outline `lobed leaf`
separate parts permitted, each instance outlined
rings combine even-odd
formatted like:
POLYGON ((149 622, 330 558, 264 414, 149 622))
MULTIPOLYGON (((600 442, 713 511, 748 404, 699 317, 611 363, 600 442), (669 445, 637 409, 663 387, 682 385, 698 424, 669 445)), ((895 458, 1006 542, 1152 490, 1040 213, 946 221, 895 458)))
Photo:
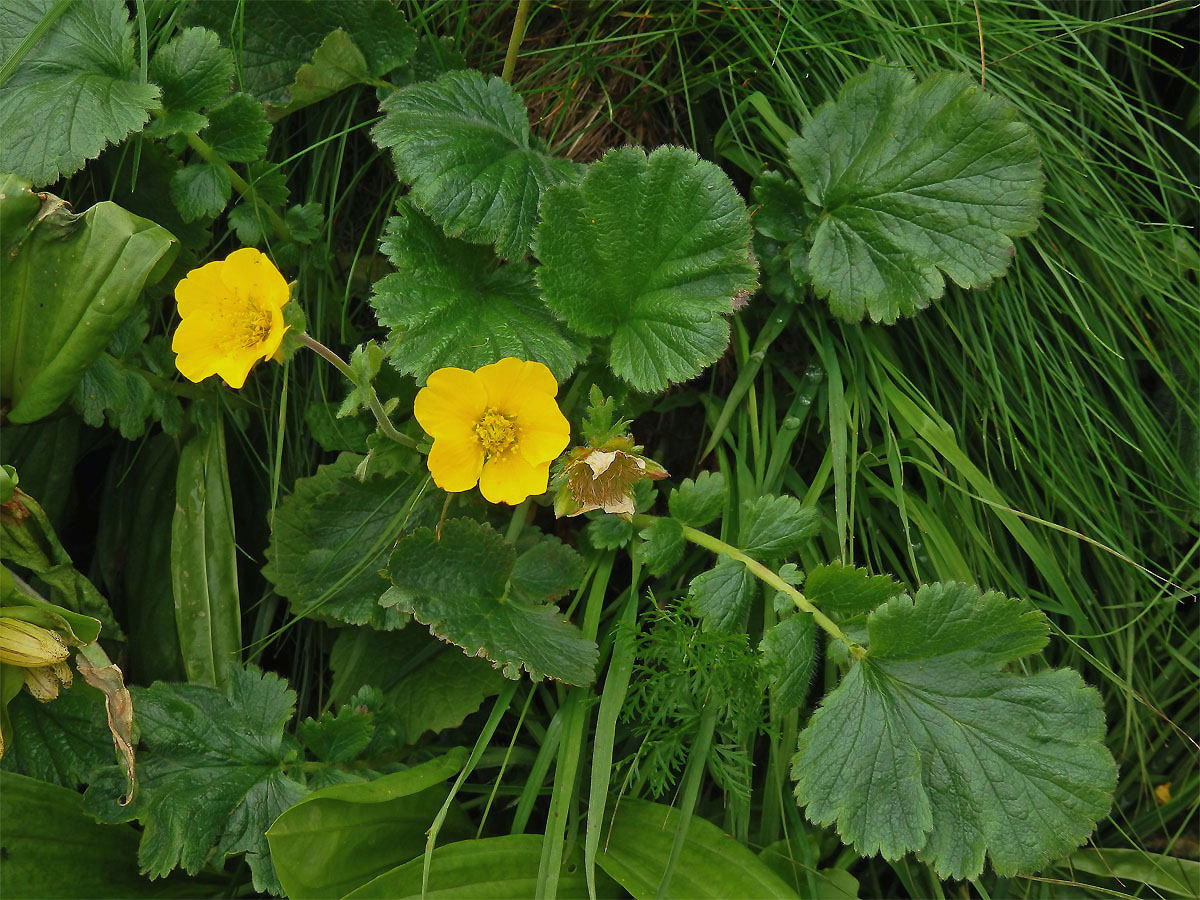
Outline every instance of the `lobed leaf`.
POLYGON ((841 838, 863 854, 895 859, 910 851, 931 864, 940 877, 973 878, 982 873, 986 854, 999 875, 1035 870, 1083 842, 1109 808, 1117 770, 1103 742, 1104 720, 1098 693, 1071 670, 1050 670, 1029 674, 1003 673, 1001 666, 1040 649, 1048 639, 1045 618, 1026 603, 957 583, 938 583, 889 601, 868 617, 869 650, 826 698, 800 737, 793 768, 797 798, 813 822, 836 825, 841 838))
POLYGON ((782 710, 802 705, 808 693, 816 659, 816 632, 814 618, 806 613, 794 613, 772 626, 764 632, 760 647, 762 654, 762 664, 772 691, 772 696, 782 710))
POLYGON ((867 570, 836 562, 816 567, 809 572, 804 584, 804 595, 823 612, 847 617, 871 611, 888 599, 903 592, 903 586, 887 575, 870 575, 867 570))
POLYGON ((751 232, 746 206, 720 168, 679 147, 660 147, 648 155, 634 147, 612 150, 590 167, 582 183, 558 185, 545 193, 537 238, 538 280, 547 303, 572 329, 591 337, 611 337, 610 366, 616 374, 642 392, 661 391, 670 384, 690 379, 718 358, 728 343, 728 324, 724 316, 732 312, 734 295, 756 288, 756 267, 748 249, 751 232))
POLYGON ((683 555, 686 545, 682 525, 674 519, 664 517, 655 519, 653 523, 638 533, 642 539, 641 549, 646 567, 655 576, 665 575, 678 564, 683 555))
POLYGON ((741 562, 725 557, 720 557, 713 569, 693 578, 689 586, 688 595, 693 611, 704 619, 704 630, 744 631, 744 621, 757 588, 757 580, 741 562))
POLYGON ((184 29, 175 37, 156 51, 149 62, 149 80, 160 87, 162 108, 168 113, 196 112, 223 99, 230 90, 235 66, 232 52, 220 46, 219 37, 207 29, 194 27, 184 29))
POLYGON ((782 558, 794 553, 810 538, 819 532, 819 513, 815 507, 805 507, 795 498, 788 495, 776 496, 763 496, 743 502, 741 512, 740 545, 744 552, 757 558, 782 558))
POLYGON ((695 479, 685 479, 678 488, 671 490, 668 502, 672 517, 687 525, 698 528, 703 527, 719 517, 724 509, 728 493, 724 474, 718 471, 706 471, 698 474, 695 479))
POLYGON ((272 127, 265 117, 262 106, 246 93, 234 93, 218 105, 211 107, 207 114, 210 123, 201 136, 209 143, 217 154, 228 162, 248 162, 261 159, 265 154, 272 127))

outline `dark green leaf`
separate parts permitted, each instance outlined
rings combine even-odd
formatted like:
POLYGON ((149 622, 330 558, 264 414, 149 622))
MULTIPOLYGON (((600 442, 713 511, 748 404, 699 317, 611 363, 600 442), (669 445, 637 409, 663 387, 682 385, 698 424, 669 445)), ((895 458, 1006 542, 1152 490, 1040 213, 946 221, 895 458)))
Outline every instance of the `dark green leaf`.
POLYGON ((523 601, 533 604, 556 600, 577 587, 583 576, 585 568, 583 560, 574 550, 554 537, 544 536, 518 555, 509 578, 511 594, 523 601))
POLYGON ((672 517, 687 525, 698 528, 704 527, 723 513, 727 495, 726 483, 723 473, 716 471, 706 471, 701 473, 694 479, 685 479, 678 488, 672 490, 668 501, 672 517))
POLYGON ((763 496, 742 502, 740 544, 745 553, 758 558, 782 558, 794 553, 810 538, 819 532, 819 514, 815 507, 804 507, 795 497, 784 496, 763 496))
POLYGON ((836 101, 822 106, 788 148, 790 164, 804 184, 807 197, 822 209, 811 248, 809 273, 818 296, 829 298, 832 312, 850 322, 868 315, 875 321, 890 322, 923 308, 944 292, 944 275, 963 288, 987 286, 1007 269, 1014 252, 1013 240, 1036 229, 1043 179, 1035 135, 1006 100, 986 91, 964 74, 942 72, 918 84, 906 71, 876 66, 845 84, 836 101))
POLYGON ((888 599, 903 592, 903 586, 889 576, 883 575, 872 576, 864 569, 835 562, 813 569, 808 575, 804 585, 804 595, 824 613, 847 617, 870 611, 888 599))
MULTIPOLYGON (((81 168, 86 160, 97 157, 107 144, 118 142, 147 123, 151 109, 158 105, 159 88, 142 80, 134 56, 133 34, 127 7, 121 0, 94 0, 54 10, 60 14, 42 37, 34 42, 0 92, 0 171, 20 176, 41 187, 81 168)), ((8 62, 21 48, 22 42, 56 6, 55 0, 0 0, 0 65, 8 62)))
POLYGON ((374 729, 371 714, 358 711, 351 706, 344 706, 336 715, 327 711, 318 719, 308 718, 299 724, 297 731, 298 738, 318 760, 333 763, 342 763, 354 761, 371 741, 374 729))
POLYGON ((576 331, 592 337, 611 337, 610 365, 615 373, 639 390, 656 392, 692 377, 720 356, 728 342, 729 328, 724 316, 732 311, 733 296, 756 287, 756 267, 748 251, 752 228, 744 203, 720 168, 679 147, 660 147, 648 156, 634 147, 611 151, 590 167, 582 183, 560 185, 547 191, 542 204, 542 223, 537 234, 538 278, 548 305, 576 331))
POLYGON ((215 152, 228 162, 248 162, 259 159, 265 154, 267 142, 271 132, 271 125, 266 119, 261 105, 246 93, 236 93, 208 111, 209 125, 202 136, 212 147, 215 152))
POLYGON ((288 103, 281 105, 268 104, 267 109, 271 120, 275 121, 298 110, 328 97, 352 85, 369 82, 371 77, 366 59, 346 31, 339 28, 328 34, 314 52, 311 61, 300 67, 296 73, 294 81, 288 90, 288 103))
MULTIPOLYGON (((273 860, 286 896, 294 900, 319 900, 341 897, 385 872, 418 856, 424 850, 427 832, 448 792, 444 782, 459 772, 467 755, 460 749, 408 769, 367 782, 332 786, 316 791, 281 815, 267 833, 273 860)), ((451 838, 464 832, 465 817, 456 808, 444 832, 451 838)))
POLYGON ((656 518, 653 523, 639 532, 643 542, 641 546, 644 563, 651 574, 659 577, 668 573, 679 563, 686 546, 682 525, 673 518, 656 518))
POLYGON ((258 245, 271 230, 271 223, 263 211, 257 205, 247 202, 242 202, 229 211, 228 218, 229 226, 236 231, 238 242, 248 247, 258 245))
POLYGON ((411 195, 419 208, 440 225, 447 235, 476 243, 493 243, 501 257, 517 259, 527 256, 542 194, 551 185, 579 177, 583 168, 572 162, 549 156, 538 147, 531 134, 524 104, 514 90, 499 78, 484 76, 475 71, 454 71, 431 83, 418 83, 398 90, 382 104, 386 117, 372 132, 377 144, 392 150, 399 178, 412 184, 411 195))
POLYGON ((221 47, 217 34, 202 28, 186 28, 154 53, 149 66, 149 80, 160 87, 162 105, 167 112, 196 112, 221 100, 229 92, 234 72, 234 57, 230 51, 221 47))
POLYGON ((171 178, 170 187, 171 198, 184 221, 189 222, 204 218, 213 218, 221 213, 230 200, 232 189, 227 170, 222 166, 209 163, 192 163, 178 170, 171 178))
POLYGON ((1098 694, 1070 670, 1045 670, 1031 675, 1002 672, 1001 667, 1043 647, 1048 636, 1045 617, 1025 603, 960 583, 924 585, 914 597, 895 597, 868 617, 869 650, 826 698, 801 736, 793 770, 798 799, 814 823, 836 824, 841 837, 863 854, 895 859, 910 851, 931 864, 940 877, 973 878, 983 872, 985 853, 1000 876, 1035 870, 1083 842, 1109 808, 1117 770, 1104 744, 1104 719, 1098 694))
POLYGON ((720 556, 714 568, 692 579, 688 592, 692 610, 704 619, 705 630, 744 631, 745 617, 756 592, 757 580, 741 562, 720 556))
POLYGON ((618 515, 602 513, 596 513, 585 527, 584 533, 589 543, 595 548, 601 550, 614 550, 619 549, 629 544, 633 537, 633 525, 628 519, 618 515))
POLYGON ((801 705, 806 698, 810 685, 816 657, 815 623, 811 615, 801 612, 787 617, 765 631, 760 646, 762 653, 762 664, 776 702, 783 710, 801 705))
POLYGON ((4 769, 74 789, 88 782, 93 771, 99 767, 112 765, 114 761, 113 742, 107 726, 103 694, 87 685, 79 677, 70 689, 61 691, 58 698, 50 703, 40 703, 24 690, 9 703, 8 712, 13 730, 12 741, 3 758, 4 769))
POLYGON ((685 826, 679 811, 669 806, 624 796, 617 805, 611 830, 606 833, 604 851, 597 858, 598 864, 636 899, 641 900, 658 896, 719 900, 731 898, 797 898, 797 894, 743 844, 706 819, 694 814, 686 824, 686 836, 681 844, 667 892, 660 891, 660 886, 670 858, 678 829, 685 826))
POLYGON ((394 344, 390 358, 399 370, 423 380, 436 368, 451 366, 474 369, 509 356, 546 363, 559 381, 564 381, 587 352, 587 345, 570 336, 541 302, 529 266, 522 261, 501 266, 491 251, 447 236, 405 200, 400 202, 381 245, 398 271, 378 281, 371 301, 380 324, 390 328, 394 344))
POLYGON ((265 831, 280 814, 306 795, 307 789, 282 771, 290 752, 283 740, 284 726, 293 714, 295 695, 280 677, 252 669, 232 671, 227 694, 202 685, 156 683, 148 689, 134 689, 134 703, 144 748, 138 756, 139 791, 131 805, 117 806, 122 775, 116 767, 99 773, 85 795, 86 808, 101 821, 117 822, 135 819, 145 826, 138 857, 143 871, 157 878, 179 866, 192 875, 205 865, 214 844, 220 857, 246 852, 256 891, 282 892, 270 860, 265 831))
POLYGON ((297 479, 292 494, 283 500, 276 511, 264 574, 274 585, 276 590, 289 601, 293 614, 301 617, 317 615, 352 624, 367 624, 383 630, 402 627, 408 617, 394 609, 383 609, 378 602, 389 582, 379 571, 385 567, 388 550, 409 521, 421 480, 372 477, 362 483, 353 474, 362 457, 343 453, 335 463, 319 468, 313 477, 297 479))
POLYGON ((513 594, 507 585, 516 561, 515 552, 493 528, 472 519, 455 519, 444 522, 439 539, 431 528, 421 528, 403 539, 392 554, 389 569, 405 608, 437 636, 462 647, 468 654, 486 656, 510 678, 518 678, 523 666, 535 680, 546 675, 571 684, 588 685, 594 680, 598 649, 551 604, 532 603, 513 594))

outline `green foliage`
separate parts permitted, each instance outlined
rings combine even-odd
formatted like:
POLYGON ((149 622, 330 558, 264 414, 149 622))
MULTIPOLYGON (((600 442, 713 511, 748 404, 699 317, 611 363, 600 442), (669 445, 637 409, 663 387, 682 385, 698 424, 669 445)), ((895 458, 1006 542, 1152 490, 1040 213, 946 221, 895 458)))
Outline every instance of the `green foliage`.
POLYGON ((294 81, 288 90, 286 105, 267 104, 271 119, 278 119, 330 96, 352 85, 369 82, 372 78, 366 59, 347 32, 339 28, 327 35, 313 53, 311 61, 303 65, 297 70, 294 81))
POLYGON ((684 479, 677 488, 672 490, 668 499, 671 516, 684 524, 698 528, 702 528, 720 516, 724 509, 728 493, 723 473, 706 471, 698 474, 695 479, 684 479))
POLYGON ((1005 100, 988 93, 961 74, 939 73, 917 85, 906 71, 877 66, 845 83, 836 100, 820 108, 788 148, 789 163, 804 185, 808 199, 821 208, 812 233, 808 272, 818 296, 829 298, 833 313, 850 322, 868 315, 875 321, 894 322, 900 315, 911 315, 944 293, 944 274, 961 287, 983 287, 1005 272, 1015 250, 1011 239, 1029 234, 1037 227, 1043 180, 1035 135, 1005 100))
POLYGON ((266 119, 261 105, 246 93, 235 93, 208 110, 209 124, 201 136, 219 156, 228 162, 249 162, 259 159, 265 154, 272 127, 266 119))
POLYGON ((6 300, 0 313, 0 392, 11 404, 6 420, 16 423, 33 422, 49 414, 70 396, 86 369, 96 360, 115 331, 135 309, 141 289, 163 278, 178 249, 176 240, 162 228, 107 201, 76 215, 58 197, 31 194, 29 183, 7 175, 0 182, 0 279, 4 280, 6 300))
POLYGON ((147 130, 157 136, 165 136, 175 132, 193 133, 208 124, 207 118, 199 115, 199 111, 222 100, 230 90, 236 63, 232 52, 222 47, 216 34, 203 28, 186 28, 155 52, 149 63, 149 80, 160 87, 163 111, 147 130))
MULTIPOLYGON (((425 847, 425 833, 445 798, 444 780, 454 776, 465 761, 465 752, 457 750, 407 769, 366 782, 330 786, 314 792, 279 816, 267 833, 272 859, 286 896, 294 900, 340 897, 420 854, 425 847)), ((460 812, 450 829, 450 837, 465 831, 460 812)))
POLYGON ((581 183, 560 185, 547 191, 542 203, 542 223, 537 234, 538 278, 547 304, 574 330, 591 337, 611 337, 608 362, 616 374, 640 391, 661 391, 670 384, 690 379, 718 358, 728 344, 729 328, 724 316, 732 311, 733 297, 756 287, 756 267, 748 252, 750 225, 745 205, 722 170, 679 147, 661 147, 650 154, 631 148, 609 151, 601 161, 592 165, 581 183))
POLYGON ((509 260, 526 257, 537 220, 540 198, 549 186, 580 177, 580 167, 569 161, 548 156, 531 136, 524 104, 511 87, 496 77, 488 78, 474 71, 449 72, 434 82, 410 85, 392 94, 382 105, 386 118, 372 131, 375 142, 392 152, 399 178, 410 183, 415 204, 450 236, 477 243, 494 244, 499 255, 509 260))
POLYGON ((138 821, 144 827, 138 858, 143 872, 157 878, 178 867, 192 875, 200 870, 214 846, 221 856, 245 852, 256 891, 282 892, 269 855, 265 830, 284 810, 304 797, 308 788, 285 772, 283 766, 294 759, 296 751, 284 739, 284 726, 294 713, 295 694, 279 676, 249 668, 232 670, 226 694, 202 685, 160 683, 133 692, 144 749, 138 756, 139 793, 127 807, 116 805, 122 777, 118 768, 104 769, 94 777, 85 797, 85 808, 102 822, 138 821))
POLYGON ((757 580, 742 563, 722 556, 713 568, 693 578, 689 586, 688 594, 691 610, 703 619, 706 630, 725 631, 742 631, 745 627, 745 619, 758 588, 757 580))
POLYGON ((220 214, 229 203, 232 191, 232 186, 227 169, 219 164, 201 162, 188 164, 177 170, 171 178, 170 187, 171 199, 185 222, 214 218, 220 214))
POLYGON ((682 525, 673 518, 658 518, 650 525, 639 532, 642 542, 640 546, 643 561, 650 573, 657 576, 662 576, 670 572, 681 560, 686 546, 682 525))
MULTIPOLYGON (((418 529, 401 540, 390 557, 390 572, 396 591, 388 598, 429 628, 433 635, 462 647, 469 655, 485 656, 509 678, 518 678, 522 667, 535 679, 548 676, 570 684, 587 685, 594 680, 598 648, 565 619, 545 594, 537 599, 537 585, 554 574, 538 572, 545 559, 532 566, 520 565, 513 547, 489 526, 471 519, 451 519, 442 524, 440 538, 429 528, 418 529)), ((538 553, 536 547, 522 554, 538 553)))
POLYGON ((349 706, 344 706, 336 715, 326 711, 319 719, 307 718, 297 726, 297 737, 318 760, 331 763, 343 763, 355 760, 371 742, 374 732, 374 727, 371 714, 349 706))
POLYGON ((8 703, 7 712, 14 738, 3 759, 3 769, 73 789, 86 783, 94 770, 113 763, 113 743, 106 724, 103 696, 85 684, 75 683, 71 688, 61 691, 55 702, 44 704, 23 692, 8 703))
POLYGON ((158 103, 159 89, 141 78, 134 56, 133 30, 125 4, 119 0, 104 0, 63 6, 50 0, 5 0, 0 5, 0 19, 6 23, 0 34, 0 63, 9 75, 0 92, 0 132, 6 136, 0 147, 0 172, 11 172, 41 187, 77 170, 111 143, 116 143, 143 126, 158 103), (38 36, 44 23, 49 23, 45 32, 38 36))
POLYGON ((904 588, 888 575, 869 575, 866 570, 836 562, 829 564, 813 568, 808 574, 804 584, 804 592, 807 598, 824 613, 848 617, 871 611, 888 599, 902 592, 904 588))
POLYGON ((544 362, 560 381, 565 380, 586 353, 586 347, 557 322, 539 298, 530 266, 520 261, 503 265, 487 250, 447 236, 407 201, 400 201, 381 246, 398 271, 378 281, 371 301, 380 324, 391 329, 391 359, 397 368, 422 380, 438 367, 451 366, 474 369, 508 356, 544 362))
POLYGON ((1098 694, 1070 670, 1050 670, 1028 675, 1001 672, 1001 666, 1042 648, 1048 638, 1045 618, 1025 603, 956 583, 923 586, 912 598, 896 597, 868 617, 869 650, 827 697, 801 736, 793 770, 798 800, 815 823, 837 825, 840 836, 863 854, 895 859, 910 851, 931 864, 941 877, 973 878, 983 873, 985 853, 999 875, 1037 868, 1083 842, 1109 807, 1117 770, 1103 742, 1104 723, 1098 694))
POLYGON ((764 496, 742 502, 739 546, 746 553, 757 558, 772 559, 785 557, 799 550, 807 540, 817 534, 819 527, 819 513, 815 507, 805 507, 796 498, 787 495, 775 496, 764 496))
POLYGON ((264 574, 289 602, 295 615, 324 617, 349 624, 370 624, 373 628, 392 629, 403 627, 408 617, 395 609, 383 609, 378 602, 388 585, 381 573, 391 544, 412 516, 420 485, 416 480, 374 477, 361 481, 353 474, 363 457, 346 453, 308 478, 297 479, 292 493, 280 503, 275 516, 264 574))
POLYGON ((600 447, 619 435, 627 433, 632 420, 620 417, 618 413, 619 408, 615 398, 607 397, 597 385, 593 384, 589 390, 589 400, 579 432, 587 446, 600 447))
POLYGON ((796 707, 802 705, 809 690, 817 654, 816 641, 816 628, 812 616, 805 613, 793 613, 765 631, 759 648, 762 653, 762 665, 775 701, 781 708, 796 707))

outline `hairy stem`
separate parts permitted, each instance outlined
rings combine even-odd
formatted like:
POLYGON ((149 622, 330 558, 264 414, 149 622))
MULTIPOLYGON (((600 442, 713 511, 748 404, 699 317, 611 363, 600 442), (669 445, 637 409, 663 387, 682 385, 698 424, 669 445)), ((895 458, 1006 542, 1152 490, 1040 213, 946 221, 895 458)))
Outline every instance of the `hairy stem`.
POLYGON ((306 333, 301 332, 297 336, 301 342, 329 362, 358 387, 365 389, 369 407, 377 420, 383 433, 392 440, 406 447, 415 448, 417 443, 411 438, 397 430, 391 422, 371 383, 359 384, 351 367, 333 351, 306 333))
POLYGON ((518 51, 523 38, 530 4, 530 0, 519 0, 512 31, 510 37, 501 76, 502 80, 506 83, 511 83, 518 51))
MULTIPOLYGON (((855 657, 861 659, 865 654, 864 648, 848 638, 837 625, 811 603, 800 591, 780 578, 778 574, 731 545, 698 529, 683 524, 684 537, 690 542, 740 562, 756 577, 789 597, 798 609, 811 615, 816 623, 832 637, 844 643, 855 657)), ((650 526, 658 517, 639 513, 632 518, 636 528, 650 526)))

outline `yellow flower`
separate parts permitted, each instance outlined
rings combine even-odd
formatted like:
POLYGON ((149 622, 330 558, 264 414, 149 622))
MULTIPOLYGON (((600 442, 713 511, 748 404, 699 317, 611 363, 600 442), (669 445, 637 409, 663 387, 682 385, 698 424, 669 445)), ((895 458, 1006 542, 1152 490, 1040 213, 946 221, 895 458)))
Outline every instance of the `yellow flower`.
POLYGON ((548 368, 541 363, 508 358, 473 371, 449 367, 433 372, 415 399, 414 412, 419 423, 435 441, 426 462, 436 485, 449 492, 463 492, 479 484, 481 494, 490 502, 514 505, 547 490, 550 464, 569 443, 570 429, 555 400, 558 385, 548 368))
POLYGON ((281 309, 289 301, 289 288, 283 277, 267 257, 254 248, 242 248, 220 261, 211 262, 191 271, 176 287, 175 296, 182 320, 173 337, 172 350, 177 354, 176 365, 185 378, 195 383, 217 373, 230 387, 241 388, 255 362, 271 358, 278 350, 286 330, 281 309))

